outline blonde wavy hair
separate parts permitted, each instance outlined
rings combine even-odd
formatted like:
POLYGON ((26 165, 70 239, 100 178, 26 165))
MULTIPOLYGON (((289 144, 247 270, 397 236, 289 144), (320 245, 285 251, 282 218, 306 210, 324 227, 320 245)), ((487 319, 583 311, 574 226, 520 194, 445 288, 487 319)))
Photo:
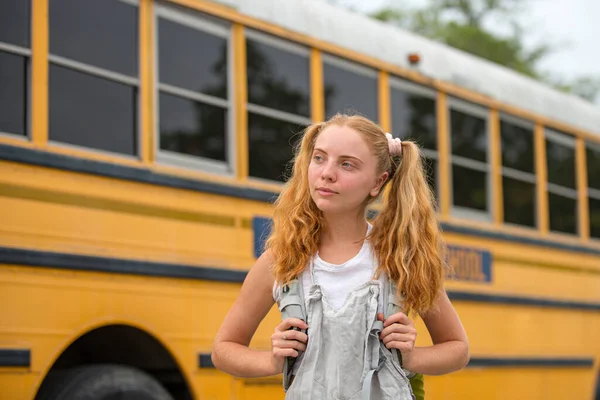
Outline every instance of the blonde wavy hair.
MULTIPOLYGON (((311 161, 317 137, 323 130, 332 125, 349 127, 360 133, 378 161, 378 174, 388 171, 389 176, 383 187, 389 184, 389 190, 381 210, 372 222, 373 228, 368 238, 371 242, 379 265, 374 277, 379 277, 383 272, 398 285, 398 295, 404 300, 404 312, 408 314, 418 313, 422 314, 432 309, 438 295, 443 288, 444 266, 443 248, 435 212, 434 199, 426 181, 419 149, 415 143, 403 140, 401 157, 390 157, 388 142, 382 129, 376 124, 362 116, 337 114, 327 121, 313 124, 307 128, 296 146, 291 175, 275 203, 272 230, 265 247, 270 250, 274 261, 273 270, 276 281, 280 284, 284 284, 298 277, 318 250, 323 222, 322 213, 311 198, 308 183, 308 168, 311 161)), ((365 200, 365 210, 376 198, 370 197, 365 200)))

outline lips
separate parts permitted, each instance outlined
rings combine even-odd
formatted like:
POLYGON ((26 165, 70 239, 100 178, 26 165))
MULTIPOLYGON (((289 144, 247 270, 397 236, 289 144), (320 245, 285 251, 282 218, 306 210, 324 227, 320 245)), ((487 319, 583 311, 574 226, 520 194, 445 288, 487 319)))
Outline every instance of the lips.
POLYGON ((316 189, 317 192, 323 195, 329 195, 338 194, 338 193, 328 188, 322 187, 316 189))

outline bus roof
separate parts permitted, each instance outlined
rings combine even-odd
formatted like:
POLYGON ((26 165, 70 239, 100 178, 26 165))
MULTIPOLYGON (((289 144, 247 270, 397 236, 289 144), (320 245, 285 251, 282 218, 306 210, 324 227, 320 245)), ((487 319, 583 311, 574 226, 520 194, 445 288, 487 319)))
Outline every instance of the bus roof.
POLYGON ((235 8, 242 14, 361 53, 407 69, 413 69, 407 58, 409 53, 418 52, 422 58, 416 70, 427 77, 456 84, 511 106, 524 109, 600 136, 600 107, 578 97, 561 92, 533 79, 512 70, 464 52, 352 11, 331 5, 324 1, 306 0, 283 1, 279 0, 216 0, 235 8))

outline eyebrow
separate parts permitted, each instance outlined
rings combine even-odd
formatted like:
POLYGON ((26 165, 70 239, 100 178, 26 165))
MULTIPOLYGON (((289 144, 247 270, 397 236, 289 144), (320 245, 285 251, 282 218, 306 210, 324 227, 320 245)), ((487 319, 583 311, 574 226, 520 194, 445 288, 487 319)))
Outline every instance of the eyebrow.
MULTIPOLYGON (((361 163, 362 164, 364 164, 364 162, 357 157, 348 155, 342 155, 338 157, 342 159, 352 159, 357 161, 361 163)), ((320 148, 315 148, 314 151, 318 151, 323 153, 327 155, 328 153, 324 150, 320 148)))

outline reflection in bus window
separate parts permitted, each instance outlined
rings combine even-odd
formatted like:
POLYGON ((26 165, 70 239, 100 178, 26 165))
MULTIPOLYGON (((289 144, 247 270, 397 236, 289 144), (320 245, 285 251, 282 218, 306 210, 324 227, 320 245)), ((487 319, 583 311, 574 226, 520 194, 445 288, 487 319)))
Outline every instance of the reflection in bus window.
POLYGON ((159 114, 161 130, 161 149, 193 156, 204 157, 225 162, 227 161, 225 137, 223 133, 227 128, 227 113, 225 109, 165 93, 161 93, 159 100, 159 114))
POLYGON ((61 142, 67 143, 124 154, 136 154, 136 139, 133 134, 136 130, 136 89, 132 86, 104 79, 100 77, 51 64, 49 68, 50 81, 49 86, 49 106, 51 139, 61 142))
POLYGON ((587 166, 588 192, 590 231, 591 237, 600 239, 600 146, 596 144, 588 143, 586 145, 586 162, 587 166))
POLYGON ((368 68, 339 59, 324 55, 323 60, 325 107, 326 119, 337 113, 341 113, 360 114, 374 121, 379 121, 378 110, 378 87, 377 72, 368 68))
POLYGON ((577 203, 578 195, 576 189, 575 160, 575 144, 574 139, 562 133, 546 130, 546 154, 548 177, 549 226, 551 231, 564 233, 577 234, 577 203))
POLYGON ((187 15, 169 8, 160 7, 157 11, 157 23, 158 97, 158 127, 160 158, 168 157, 171 162, 184 162, 214 167, 223 173, 231 169, 230 149, 233 145, 229 139, 231 127, 229 121, 231 110, 231 103, 229 96, 228 72, 230 63, 228 38, 230 30, 227 24, 195 17, 191 14, 187 15))
POLYGON ((0 77, 0 132, 17 134, 22 135, 26 135, 26 129, 27 79, 28 57, 11 53, 0 51, 0 68, 1 72, 0 77))
POLYGON ((251 140, 249 144, 250 159, 249 172, 251 176, 274 181, 285 181, 287 176, 286 172, 293 155, 292 147, 300 136, 298 135, 304 127, 296 123, 283 121, 276 119, 253 114, 249 114, 248 119, 248 133, 251 140))
POLYGON ((534 153, 533 126, 525 123, 509 122, 503 119, 500 125, 502 168, 503 208, 504 222, 523 226, 536 227, 536 178, 534 168, 534 153))
POLYGON ((246 39, 248 95, 249 175, 256 178, 281 182, 285 180, 287 167, 293 156, 292 147, 295 135, 300 133, 310 122, 310 66, 308 49, 264 34, 248 31, 246 39))
POLYGON ((456 211, 460 213, 466 212, 469 216, 490 219, 488 144, 487 111, 462 102, 453 102, 449 112, 452 170, 452 203, 456 211))
POLYGON ((454 205, 474 210, 487 211, 487 173, 482 171, 463 167, 459 165, 452 165, 453 186, 452 184, 454 205))
POLYGON ((28 92, 28 84, 30 45, 30 1, 6 0, 0 3, 0 71, 3 71, 0 75, 0 132, 21 135, 27 135, 27 112, 29 99, 28 92))
POLYGON ((310 118, 310 101, 309 66, 308 53, 302 54, 301 52, 295 53, 249 38, 247 42, 248 84, 248 102, 254 104, 310 118))
POLYGON ((30 1, 16 0, 5 0, 0 2, 0 42, 24 48, 30 48, 30 1))
POLYGON ((137 155, 137 110, 138 72, 138 8, 132 4, 117 0, 110 0, 99 2, 82 2, 75 0, 57 0, 49 3, 50 19, 49 23, 50 35, 49 47, 51 64, 49 70, 49 140, 129 155, 137 155))

